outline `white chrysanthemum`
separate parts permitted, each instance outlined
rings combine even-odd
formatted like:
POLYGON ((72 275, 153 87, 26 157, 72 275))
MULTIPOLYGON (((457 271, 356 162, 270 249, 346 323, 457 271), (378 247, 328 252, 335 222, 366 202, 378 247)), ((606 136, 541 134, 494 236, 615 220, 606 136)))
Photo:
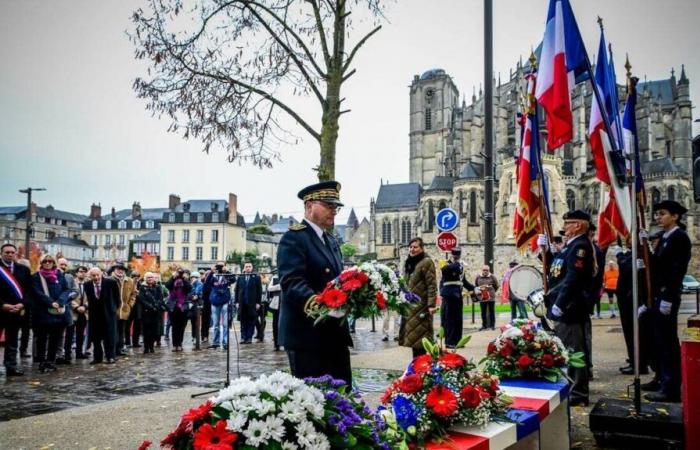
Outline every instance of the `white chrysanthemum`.
POLYGON ((269 437, 274 441, 281 442, 284 437, 285 433, 284 421, 280 417, 271 415, 266 418, 265 423, 269 437))
POLYGON ((508 338, 522 337, 523 333, 521 329, 516 327, 508 327, 502 332, 501 337, 505 339, 508 338))
POLYGON ((298 450, 298 446, 294 443, 286 441, 285 441, 281 444, 283 450, 298 450))
POLYGON ((249 423, 247 428, 242 432, 246 439, 246 444, 251 446, 256 447, 266 444, 269 438, 269 433, 267 428, 265 422, 253 419, 249 423))
POLYGON ((330 450, 330 443, 325 435, 317 433, 311 440, 311 444, 308 448, 316 450, 330 450))
POLYGON ((276 409, 275 403, 269 400, 264 399, 260 399, 259 403, 257 405, 256 411, 259 416, 266 416, 267 414, 274 413, 276 409))
POLYGON ((249 377, 241 377, 232 381, 232 384, 226 388, 222 389, 218 394, 210 399, 213 403, 217 405, 227 400, 230 400, 236 397, 243 395, 251 394, 256 392, 255 384, 251 380, 249 377))
POLYGON ((312 445, 317 438, 317 433, 311 422, 305 420, 299 423, 297 427, 297 440, 300 445, 305 448, 313 448, 312 445))
POLYGON ((230 416, 227 422, 227 428, 233 431, 238 432, 242 432, 248 419, 247 414, 238 413, 230 416))
POLYGON ((279 417, 285 420, 290 422, 297 423, 305 420, 306 416, 306 412, 300 405, 293 401, 289 401, 282 404, 280 408, 279 417))

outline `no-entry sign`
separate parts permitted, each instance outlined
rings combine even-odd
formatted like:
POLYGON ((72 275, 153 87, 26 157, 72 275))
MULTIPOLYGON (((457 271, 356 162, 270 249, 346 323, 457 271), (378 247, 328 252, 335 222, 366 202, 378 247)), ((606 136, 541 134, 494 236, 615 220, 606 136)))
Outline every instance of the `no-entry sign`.
POLYGON ((439 249, 445 252, 448 252, 455 248, 458 244, 458 240, 455 234, 449 231, 445 231, 440 233, 437 237, 437 241, 436 243, 439 249))

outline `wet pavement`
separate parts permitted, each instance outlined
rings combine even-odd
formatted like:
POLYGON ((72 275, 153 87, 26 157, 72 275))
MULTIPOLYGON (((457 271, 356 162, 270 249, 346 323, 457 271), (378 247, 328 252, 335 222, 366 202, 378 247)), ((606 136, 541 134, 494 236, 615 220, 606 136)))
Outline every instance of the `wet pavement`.
MULTIPOLYGON (((6 379, 2 374, 0 381, 0 421, 4 421, 117 399, 123 397, 153 393, 173 388, 201 386, 203 393, 223 387, 226 376, 226 352, 222 349, 210 349, 194 350, 189 330, 185 333, 184 352, 172 352, 168 341, 163 341, 154 354, 143 355, 140 348, 129 349, 129 355, 118 359, 116 364, 89 365, 89 359, 75 361, 69 366, 58 366, 58 372, 42 374, 38 370, 38 364, 32 364, 31 359, 22 359, 21 364, 26 376, 6 379)), ((255 376, 277 370, 289 370, 285 351, 275 351, 269 326, 264 342, 241 346, 238 351, 232 338, 230 351, 230 379, 240 376, 255 376)), ((383 342, 381 332, 371 332, 371 322, 362 320, 357 322, 353 353, 367 352, 397 346, 396 342, 383 342)), ((379 392, 389 384, 388 380, 400 375, 391 371, 361 369, 354 372, 357 385, 362 392, 379 392)))

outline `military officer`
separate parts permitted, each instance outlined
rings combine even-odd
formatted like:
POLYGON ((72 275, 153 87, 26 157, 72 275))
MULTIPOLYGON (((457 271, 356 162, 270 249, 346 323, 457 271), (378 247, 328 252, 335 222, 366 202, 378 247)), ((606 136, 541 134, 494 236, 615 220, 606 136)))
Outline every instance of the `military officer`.
POLYGON ((442 312, 441 316, 445 333, 445 344, 447 348, 455 348, 457 344, 462 338, 463 324, 463 309, 462 288, 469 290, 474 290, 474 286, 465 279, 463 272, 463 264, 460 260, 461 254, 461 249, 456 248, 451 251, 451 259, 441 270, 442 273, 440 294, 442 298, 442 312))
MULTIPOLYGON (((572 210, 563 216, 566 245, 560 252, 554 255, 549 271, 550 280, 548 296, 549 317, 555 321, 555 333, 567 347, 576 352, 586 352, 586 326, 591 298, 590 286, 597 271, 594 248, 588 236, 590 216, 582 210, 572 210)), ((571 368, 567 371, 573 382, 570 401, 572 405, 589 405, 589 377, 588 368, 571 368)))
MULTIPOLYGON (((691 255, 691 242, 680 219, 688 210, 676 201, 666 200, 652 206, 657 224, 663 229, 663 234, 656 244, 651 262, 652 284, 654 303, 651 313, 654 332, 654 345, 658 367, 658 371, 654 380, 642 386, 645 391, 657 391, 644 395, 647 400, 654 401, 675 402, 680 401, 681 371, 680 347, 677 332, 678 313, 681 301, 682 281, 687 271, 691 255)), ((639 310, 644 314, 646 309, 643 305, 639 310)))
POLYGON ((349 349, 352 343, 347 324, 339 318, 330 318, 316 325, 305 313, 305 308, 324 288, 327 283, 338 276, 342 269, 342 258, 338 243, 330 233, 333 228, 335 216, 342 205, 339 198, 340 182, 328 181, 309 186, 299 191, 298 196, 304 203, 304 219, 300 224, 291 226, 280 241, 277 258, 277 263, 282 292, 280 304, 280 343, 287 351, 292 375, 301 378, 329 374, 350 384, 351 376, 349 349))

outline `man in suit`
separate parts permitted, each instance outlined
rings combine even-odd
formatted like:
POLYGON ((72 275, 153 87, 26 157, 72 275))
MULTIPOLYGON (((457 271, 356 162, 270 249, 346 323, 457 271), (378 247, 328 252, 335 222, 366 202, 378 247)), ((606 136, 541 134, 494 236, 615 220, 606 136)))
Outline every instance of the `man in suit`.
POLYGON ((102 363, 105 356, 108 364, 115 364, 115 357, 117 330, 117 309, 120 303, 120 292, 117 284, 113 279, 104 276, 100 268, 94 267, 89 270, 90 281, 84 284, 85 294, 87 298, 89 315, 88 332, 94 348, 93 359, 90 364, 102 363))
POLYGON ((13 244, 7 243, 0 246, 0 333, 5 332, 4 356, 4 365, 6 369, 6 377, 24 375, 23 371, 17 367, 17 358, 19 330, 23 324, 24 316, 31 305, 31 274, 28 268, 15 262, 17 250, 13 244))
MULTIPOLYGON (((650 382, 642 385, 642 390, 655 391, 645 395, 646 400, 664 402, 680 402, 681 374, 681 359, 677 328, 678 314, 681 302, 682 281, 686 273, 691 256, 691 242, 681 221, 682 217, 688 210, 679 203, 671 200, 665 200, 653 206, 655 220, 664 232, 655 247, 651 263, 652 286, 654 302, 652 309, 649 313, 652 317, 655 353, 658 367, 655 378, 650 382)), ((646 314, 646 306, 640 308, 640 314, 646 314)))
POLYGON ((340 274, 342 269, 342 258, 338 244, 331 234, 335 217, 342 204, 339 199, 340 184, 334 181, 328 181, 309 186, 299 191, 298 196, 304 203, 304 220, 299 224, 291 226, 281 239, 278 252, 277 263, 282 288, 280 322, 280 343, 287 351, 292 375, 300 378, 329 374, 350 384, 351 380, 350 358, 348 348, 352 343, 347 325, 338 318, 330 318, 316 325, 305 311, 305 307, 312 304, 316 295, 322 292, 326 284, 340 274))
POLYGON ((253 266, 251 262, 245 262, 242 276, 238 277, 235 288, 235 300, 237 304, 238 312, 238 318, 241 324, 241 338, 242 344, 251 344, 256 325, 257 315, 261 307, 262 286, 260 277, 256 274, 252 274, 253 266))

